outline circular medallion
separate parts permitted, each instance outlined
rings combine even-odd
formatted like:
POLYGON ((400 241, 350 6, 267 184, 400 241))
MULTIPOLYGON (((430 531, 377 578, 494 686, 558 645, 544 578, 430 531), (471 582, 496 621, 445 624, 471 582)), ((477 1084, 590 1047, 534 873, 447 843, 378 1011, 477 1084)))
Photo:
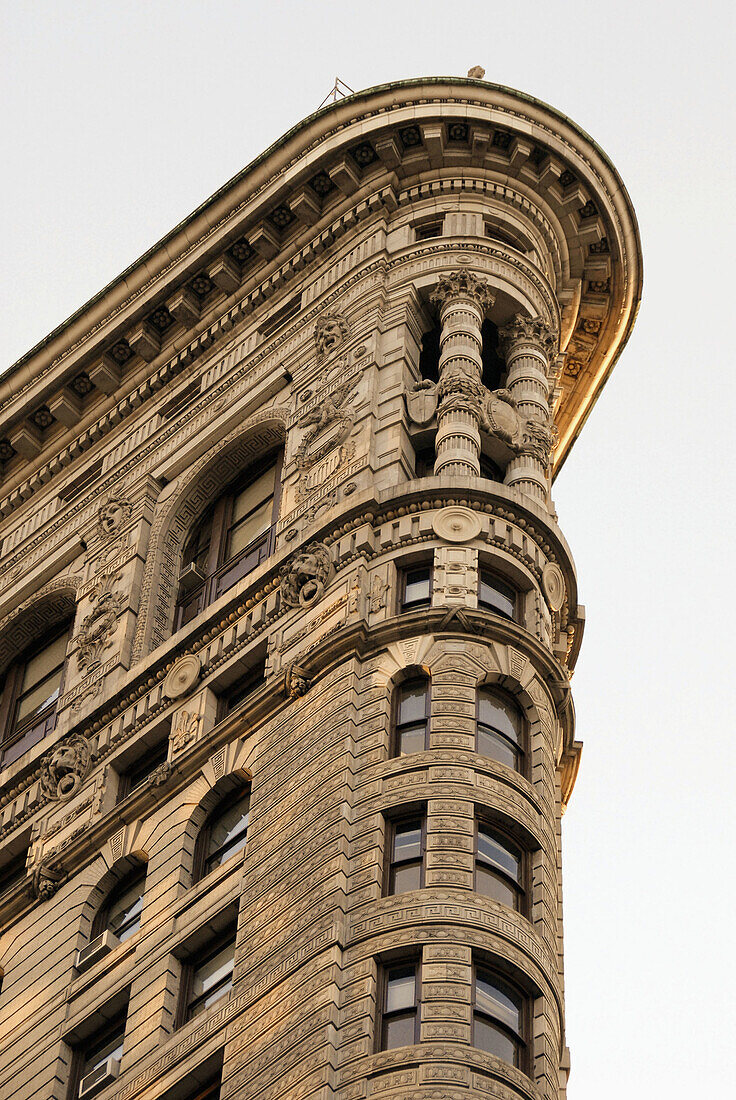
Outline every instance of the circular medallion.
POLYGON ((191 692, 198 682, 201 674, 201 661, 197 655, 191 654, 180 658, 169 671, 164 682, 163 689, 164 695, 170 699, 177 699, 191 692))
POLYGON ((481 521, 477 514, 468 508, 457 506, 449 506, 440 510, 433 519, 433 529, 438 536, 446 541, 456 543, 471 541, 479 535, 481 530, 481 521))
POLYGON ((551 562, 546 564, 542 573, 542 584, 545 596, 551 610, 557 613, 562 607, 565 596, 565 584, 564 577, 560 568, 557 564, 551 562))

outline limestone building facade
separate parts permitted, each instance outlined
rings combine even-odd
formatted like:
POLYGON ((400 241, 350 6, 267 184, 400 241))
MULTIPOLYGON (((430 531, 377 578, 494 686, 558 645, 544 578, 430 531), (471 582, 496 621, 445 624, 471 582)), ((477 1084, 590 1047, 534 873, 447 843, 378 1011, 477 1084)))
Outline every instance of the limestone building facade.
POLYGON ((8 1100, 215 1100, 474 1100, 561 1100, 566 1091, 560 823, 579 765, 570 682, 584 628, 575 570, 552 503, 551 485, 630 333, 640 297, 641 261, 636 220, 624 186, 603 151, 569 119, 531 97, 478 79, 430 78, 375 88, 327 107, 296 126, 0 379, 0 973, 0 1094, 8 1100))

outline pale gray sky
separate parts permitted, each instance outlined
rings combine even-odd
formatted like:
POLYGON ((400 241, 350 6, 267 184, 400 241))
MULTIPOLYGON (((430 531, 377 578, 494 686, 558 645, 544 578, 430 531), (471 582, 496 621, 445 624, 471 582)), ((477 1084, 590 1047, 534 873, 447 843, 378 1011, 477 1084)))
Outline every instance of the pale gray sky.
POLYGON ((733 303, 735 111, 733 6, 725 2, 538 2, 373 0, 362 3, 129 0, 18 3, 2 0, 2 322, 0 370, 7 367, 294 123, 317 108, 337 74, 356 90, 397 78, 464 73, 482 63, 489 79, 538 96, 569 115, 601 144, 623 176, 639 215, 645 262, 644 300, 633 336, 556 485, 560 521, 576 557, 589 622, 573 686, 584 759, 564 830, 568 1039, 573 1053, 569 1100, 689 1099, 716 1093, 736 1075, 734 924, 734 693, 733 658, 734 428, 733 303))

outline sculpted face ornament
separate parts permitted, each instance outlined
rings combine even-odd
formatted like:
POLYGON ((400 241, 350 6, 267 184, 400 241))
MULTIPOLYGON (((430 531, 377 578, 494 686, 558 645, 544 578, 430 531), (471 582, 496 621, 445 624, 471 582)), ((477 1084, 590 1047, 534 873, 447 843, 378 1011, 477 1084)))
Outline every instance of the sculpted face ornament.
POLYGON ((112 493, 100 506, 98 510, 98 530, 104 536, 110 536, 119 530, 130 517, 132 510, 132 504, 129 500, 112 493))
POLYGON ((282 568, 280 592, 282 600, 287 606, 309 608, 321 599, 331 572, 331 559, 329 549, 324 543, 314 542, 308 546, 282 568))
POLYGON ((314 336, 317 352, 318 359, 325 358, 347 338, 350 332, 349 324, 344 315, 337 311, 331 311, 324 314, 317 320, 314 331, 314 336))
POLYGON ((91 763, 91 751, 88 741, 81 735, 72 735, 56 745, 42 760, 40 780, 42 789, 48 800, 67 800, 77 793, 89 772, 91 763))
POLYGON ((61 867, 48 864, 42 862, 33 871, 30 882, 30 893, 36 900, 45 901, 53 897, 58 889, 66 879, 67 875, 61 867))

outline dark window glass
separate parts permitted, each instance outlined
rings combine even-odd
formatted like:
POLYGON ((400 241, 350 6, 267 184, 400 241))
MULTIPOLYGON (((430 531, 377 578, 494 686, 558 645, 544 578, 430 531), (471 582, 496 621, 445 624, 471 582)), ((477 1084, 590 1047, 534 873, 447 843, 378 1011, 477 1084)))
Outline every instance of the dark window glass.
POLYGON ((206 834, 206 853, 204 859, 203 874, 207 874, 224 863, 224 862, 246 846, 249 819, 250 793, 240 791, 218 808, 205 828, 206 834))
POLYGON ((480 578, 478 596, 479 605, 511 620, 515 621, 517 617, 517 593, 512 587, 493 574, 487 571, 481 571, 480 578))
POLYGON ((243 678, 231 687, 225 699, 225 713, 229 713, 262 685, 265 679, 265 660, 247 672, 243 678))
POLYGON ((523 722, 521 714, 515 704, 504 696, 487 689, 481 689, 478 694, 477 749, 479 753, 504 764, 516 770, 521 770, 523 759, 522 738, 523 722))
POLYGON ((473 1045, 499 1057, 516 1066, 523 1065, 525 1047, 524 1034, 524 998, 515 988, 491 971, 477 968, 475 974, 473 1028, 473 1045))
POLYGON ((484 478, 496 482, 503 482, 504 478, 503 472, 498 465, 485 455, 481 454, 480 459, 480 475, 484 478))
POLYGON ((145 884, 146 868, 142 867, 120 883, 111 893, 95 924, 94 935, 99 935, 106 927, 122 942, 131 937, 140 928, 145 884))
POLYGON ((167 760, 168 752, 168 741, 165 740, 151 749, 136 761, 121 775, 118 790, 118 802, 143 785, 156 768, 167 760))
POLYGON ((9 889, 18 882, 25 878, 28 853, 27 849, 10 858, 0 869, 0 895, 9 889))
POLYGON ((421 449, 415 452, 415 476, 418 478, 430 477, 434 476, 434 468, 436 456, 434 446, 421 449))
POLYGON ((427 565, 406 570, 403 575, 401 610, 406 611, 431 606, 431 567, 427 565))
POLYGON ((522 881, 522 853, 504 837, 480 821, 477 825, 477 843, 475 885, 476 891, 512 908, 520 909, 523 896, 522 881))
POLYGON ((230 929, 224 941, 219 943, 200 961, 191 964, 189 990, 185 1014, 187 1021, 198 1015, 227 994, 232 987, 235 941, 235 931, 230 929))
POLYGON ((8 669, 3 690, 0 722, 3 727, 2 764, 6 765, 17 759, 53 729, 57 704, 62 688, 66 653, 71 627, 65 626, 60 632, 57 628, 51 639, 35 646, 27 655, 8 669))
POLYGON ((415 226, 415 238, 417 242, 433 238, 440 237, 442 233, 443 226, 442 222, 433 222, 415 226))
POLYGON ((430 704, 429 681, 424 678, 417 678, 405 682, 396 689, 396 702, 394 748, 394 755, 404 755, 429 749, 429 708, 430 704))
POLYGON ((259 565, 272 552, 279 501, 281 457, 273 454, 251 468, 220 497, 196 526, 185 546, 178 603, 177 628, 186 624, 209 604, 259 565))
POLYGON ((423 887, 424 861, 424 818, 419 816, 394 822, 391 827, 391 837, 388 882, 388 894, 392 895, 423 887))
POLYGON ((385 984, 381 1034, 381 1049, 391 1049, 402 1046, 413 1045, 418 1042, 419 1012, 419 986, 418 963, 413 963, 393 966, 385 971, 385 984))

